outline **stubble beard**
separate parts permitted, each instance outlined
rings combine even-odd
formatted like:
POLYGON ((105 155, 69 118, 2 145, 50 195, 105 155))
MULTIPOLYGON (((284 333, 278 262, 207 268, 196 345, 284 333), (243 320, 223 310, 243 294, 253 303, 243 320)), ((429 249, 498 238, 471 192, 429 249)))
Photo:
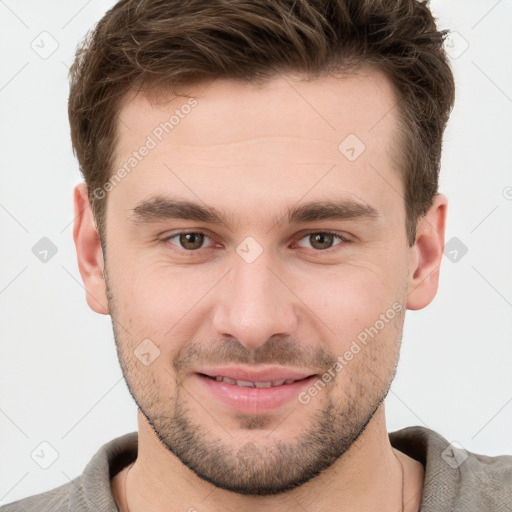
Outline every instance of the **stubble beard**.
MULTIPOLYGON (((114 319, 118 315, 111 291, 107 285, 107 290, 118 357, 130 394, 163 446, 199 477, 217 487, 245 496, 267 496, 281 494, 296 488, 316 477, 344 455, 362 434, 387 395, 398 365, 398 348, 394 357, 394 368, 383 378, 370 371, 366 371, 361 360, 349 377, 345 376, 343 396, 335 397, 336 388, 325 389, 307 405, 299 403, 289 416, 274 424, 266 416, 238 415, 239 428, 252 434, 265 428, 269 432, 255 441, 250 440, 237 447, 230 440, 230 433, 222 428, 222 418, 213 423, 219 434, 209 430, 204 424, 212 422, 205 411, 192 399, 187 400, 188 393, 177 380, 174 395, 165 397, 153 374, 150 379, 143 375, 134 359, 132 348, 137 344, 118 328, 114 319), (280 433, 285 433, 288 421, 305 423, 292 441, 281 438, 280 433), (208 421, 202 422, 190 409, 191 404, 208 421), (305 414, 309 421, 303 422, 305 414)), ((378 352, 364 357, 366 363, 375 362, 378 352)))

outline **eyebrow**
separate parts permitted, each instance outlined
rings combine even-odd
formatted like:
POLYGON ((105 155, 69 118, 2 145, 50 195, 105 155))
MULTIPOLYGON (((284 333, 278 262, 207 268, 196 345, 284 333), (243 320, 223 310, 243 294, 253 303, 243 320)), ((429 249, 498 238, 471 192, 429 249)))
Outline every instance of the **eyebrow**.
MULTIPOLYGON (((208 205, 162 196, 155 196, 144 200, 131 210, 131 221, 137 224, 143 224, 175 219, 180 219, 222 225, 228 227, 234 223, 235 215, 229 215, 224 211, 220 211, 208 205)), ((291 207, 285 215, 274 218, 274 225, 282 225, 284 218, 288 218, 288 224, 297 224, 325 220, 349 220, 360 219, 374 222, 380 220, 382 216, 378 210, 369 204, 341 197, 339 200, 324 200, 314 201, 291 207)))

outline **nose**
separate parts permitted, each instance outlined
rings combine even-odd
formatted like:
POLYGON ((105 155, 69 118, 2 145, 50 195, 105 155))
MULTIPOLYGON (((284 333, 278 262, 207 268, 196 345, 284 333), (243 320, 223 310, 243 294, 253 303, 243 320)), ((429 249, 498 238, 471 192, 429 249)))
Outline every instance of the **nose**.
POLYGON ((223 281, 221 286, 217 287, 216 307, 213 319, 213 326, 220 337, 233 337, 248 349, 255 349, 270 339, 274 335, 290 335, 296 330, 297 324, 298 300, 293 292, 289 289, 290 285, 281 273, 273 269, 272 263, 264 251, 255 261, 249 264, 236 254, 234 258, 234 268, 223 281))

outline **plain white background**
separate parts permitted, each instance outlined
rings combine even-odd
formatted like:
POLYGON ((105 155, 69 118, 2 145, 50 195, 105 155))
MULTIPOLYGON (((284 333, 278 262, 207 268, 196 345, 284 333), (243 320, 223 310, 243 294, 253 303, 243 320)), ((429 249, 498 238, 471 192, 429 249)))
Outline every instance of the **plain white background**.
MULTIPOLYGON (((106 442, 122 434, 136 430, 136 408, 128 392, 118 364, 109 317, 97 315, 88 309, 77 266, 72 238, 72 187, 81 180, 71 149, 67 116, 68 70, 77 43, 114 2, 105 0, 74 1, 0 0, 0 173, 0 234, 1 395, 0 414, 0 503, 5 503, 64 484, 81 473, 93 454, 106 442), (44 264, 31 250, 45 236, 55 245, 57 253, 44 264), (57 458, 46 470, 39 466, 57 458)), ((488 454, 512 454, 512 334, 512 48, 509 23, 512 18, 512 0, 436 0, 431 5, 440 27, 455 31, 448 42, 457 84, 457 100, 445 137, 440 190, 450 199, 446 241, 457 237, 457 260, 453 262, 454 253, 443 258, 439 293, 432 304, 420 312, 407 312, 399 371, 387 401, 388 431, 411 425, 425 425, 471 451, 488 454), (459 250, 463 243, 468 253, 459 250)))

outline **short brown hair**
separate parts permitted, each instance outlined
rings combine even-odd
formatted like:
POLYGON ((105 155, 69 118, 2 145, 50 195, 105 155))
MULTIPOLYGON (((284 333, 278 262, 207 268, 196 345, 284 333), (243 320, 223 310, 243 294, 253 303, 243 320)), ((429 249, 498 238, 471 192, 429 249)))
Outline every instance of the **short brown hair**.
POLYGON ((437 191, 443 133, 454 102, 455 90, 453 75, 443 44, 448 30, 438 31, 427 1, 411 0, 238 0, 122 0, 109 10, 79 46, 70 74, 69 115, 73 148, 85 180, 100 236, 104 230, 106 199, 100 199, 93 193, 108 181, 111 175, 116 146, 116 130, 121 101, 135 86, 151 89, 173 90, 175 86, 192 85, 219 79, 231 79, 247 82, 265 81, 285 72, 295 72, 309 79, 334 70, 347 70, 358 65, 370 65, 383 72, 393 84, 398 97, 399 149, 396 164, 402 176, 405 194, 407 239, 411 247, 415 242, 417 220, 427 212, 437 191))

